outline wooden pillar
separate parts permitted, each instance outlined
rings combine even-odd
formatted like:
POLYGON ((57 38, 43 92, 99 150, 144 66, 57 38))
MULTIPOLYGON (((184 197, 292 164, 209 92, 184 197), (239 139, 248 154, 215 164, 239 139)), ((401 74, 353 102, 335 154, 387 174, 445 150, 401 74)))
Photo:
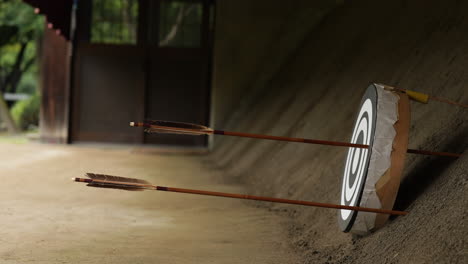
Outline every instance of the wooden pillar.
POLYGON ((45 28, 43 40, 41 62, 41 80, 40 85, 41 90, 40 129, 40 136, 42 141, 54 143, 68 143, 69 105, 69 96, 70 52, 71 44, 64 37, 57 34, 55 30, 46 27, 45 28))

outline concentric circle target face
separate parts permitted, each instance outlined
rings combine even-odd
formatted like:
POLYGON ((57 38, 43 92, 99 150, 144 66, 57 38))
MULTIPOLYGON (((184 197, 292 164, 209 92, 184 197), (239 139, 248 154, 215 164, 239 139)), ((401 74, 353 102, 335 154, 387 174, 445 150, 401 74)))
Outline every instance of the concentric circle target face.
MULTIPOLYGON (((376 114, 377 97, 376 86, 370 85, 366 91, 362 99, 360 109, 354 127, 350 143, 369 145, 369 149, 361 148, 349 148, 346 160, 342 184, 341 199, 340 201, 341 205, 355 206, 359 206, 360 201, 366 180, 372 146, 374 137, 377 113, 376 114)), ((358 212, 350 210, 339 210, 338 216, 340 228, 346 233, 351 229, 358 212)))

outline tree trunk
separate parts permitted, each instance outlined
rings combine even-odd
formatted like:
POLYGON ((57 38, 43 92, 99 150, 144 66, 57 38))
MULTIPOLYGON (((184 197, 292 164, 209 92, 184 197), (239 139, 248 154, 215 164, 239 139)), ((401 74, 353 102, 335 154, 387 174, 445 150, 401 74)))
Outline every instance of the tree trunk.
POLYGON ((9 132, 9 133, 14 134, 20 133, 19 132, 19 130, 13 119, 6 103, 3 96, 3 93, 0 92, 0 117, 3 122, 5 122, 6 125, 9 132))
POLYGON ((18 54, 17 55, 15 63, 12 70, 11 71, 6 78, 2 88, 3 93, 4 92, 8 92, 15 93, 18 84, 23 72, 24 72, 21 68, 21 66, 23 62, 25 54, 28 44, 28 42, 24 42, 22 43, 21 44, 21 48, 18 54))

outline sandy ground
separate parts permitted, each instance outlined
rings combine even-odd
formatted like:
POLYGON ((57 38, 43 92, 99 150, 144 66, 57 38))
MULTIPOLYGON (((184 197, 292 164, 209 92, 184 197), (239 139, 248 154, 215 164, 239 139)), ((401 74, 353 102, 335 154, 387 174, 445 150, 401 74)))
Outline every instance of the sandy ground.
POLYGON ((206 189, 233 192, 242 191, 239 186, 222 184, 220 172, 206 170, 201 164, 198 156, 168 155, 152 155, 137 153, 131 147, 101 146, 59 146, 36 144, 16 144, 0 143, 0 163, 2 182, 0 189, 0 263, 243 263, 298 263, 286 244, 287 233, 283 228, 287 220, 264 209, 256 208, 244 201, 151 191, 137 192, 92 188, 71 181, 71 177, 81 177, 86 171, 146 179, 155 184, 166 186, 206 189))

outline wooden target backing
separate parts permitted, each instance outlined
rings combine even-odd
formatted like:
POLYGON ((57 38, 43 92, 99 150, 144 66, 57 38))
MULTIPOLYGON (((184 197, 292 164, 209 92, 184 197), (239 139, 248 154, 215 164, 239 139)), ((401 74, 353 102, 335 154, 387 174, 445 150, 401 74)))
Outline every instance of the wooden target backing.
MULTIPOLYGON (((398 93, 399 98, 398 111, 398 121, 394 126, 396 133, 393 145, 393 150, 391 154, 391 166, 375 185, 377 194, 380 200, 383 209, 392 209, 396 199, 401 180, 401 177, 404 167, 406 155, 408 148, 410 121, 410 104, 408 96, 406 94, 398 93)), ((389 214, 377 214, 374 228, 376 229, 382 227, 389 218, 389 214)))

